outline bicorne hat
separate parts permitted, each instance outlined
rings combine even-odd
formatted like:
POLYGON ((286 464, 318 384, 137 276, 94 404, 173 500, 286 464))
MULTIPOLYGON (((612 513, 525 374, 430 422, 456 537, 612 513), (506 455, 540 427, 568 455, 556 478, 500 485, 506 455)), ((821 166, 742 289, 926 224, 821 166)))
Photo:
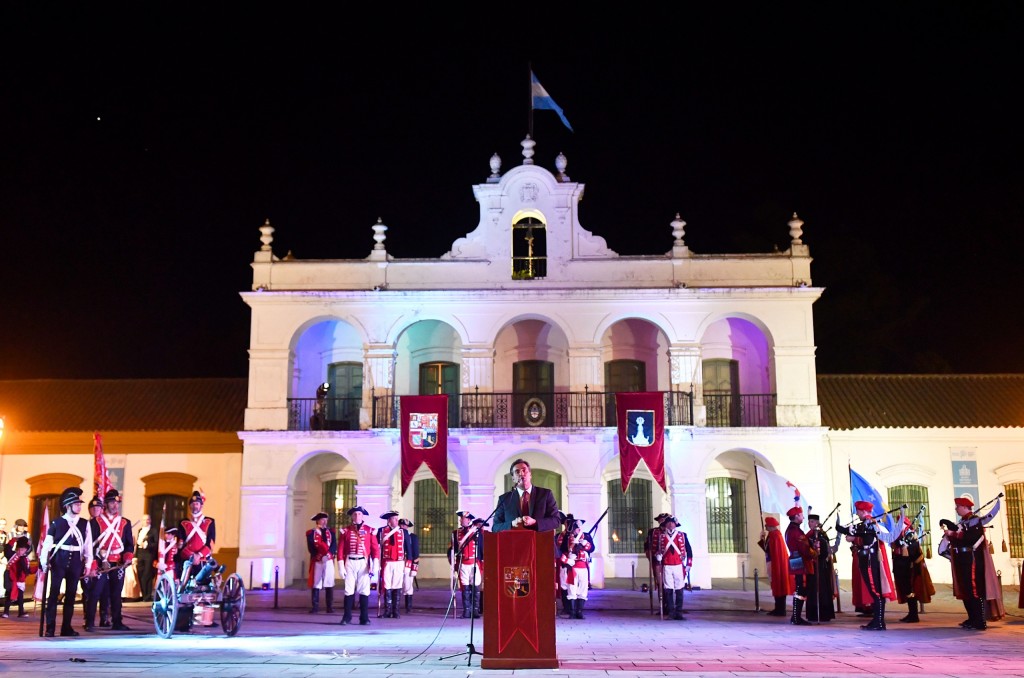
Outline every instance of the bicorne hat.
POLYGON ((398 524, 405 527, 410 528, 415 527, 412 521, 408 519, 404 518, 399 518, 398 524))
POLYGON ((329 518, 329 515, 326 513, 321 511, 312 516, 310 520, 314 522, 318 521, 322 518, 329 518))
POLYGON ((390 510, 380 515, 381 520, 388 520, 392 517, 398 516, 401 514, 397 511, 393 510, 390 510))
POLYGON ((356 511, 361 512, 365 516, 369 515, 367 510, 361 506, 356 506, 347 510, 347 515, 352 516, 356 511))

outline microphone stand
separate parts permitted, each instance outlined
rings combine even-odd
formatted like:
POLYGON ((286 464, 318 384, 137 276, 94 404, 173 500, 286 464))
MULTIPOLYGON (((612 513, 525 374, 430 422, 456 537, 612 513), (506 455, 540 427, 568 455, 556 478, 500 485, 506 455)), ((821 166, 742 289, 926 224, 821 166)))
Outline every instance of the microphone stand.
MULTIPOLYGON (((475 581, 477 574, 478 564, 480 557, 474 559, 473 569, 471 575, 471 580, 474 584, 473 592, 471 598, 471 608, 469 616, 470 622, 470 634, 466 652, 462 652, 447 656, 441 657, 442 660, 463 655, 467 655, 467 666, 471 665, 472 657, 475 655, 483 656, 483 653, 476 650, 473 640, 477 606, 476 601, 477 592, 479 587, 475 585, 475 581)), ((480 538, 480 550, 482 553, 483 527, 489 523, 498 509, 499 503, 481 525, 478 533, 470 538, 474 542, 480 538)), ((453 600, 455 595, 453 587, 452 594, 453 600)))

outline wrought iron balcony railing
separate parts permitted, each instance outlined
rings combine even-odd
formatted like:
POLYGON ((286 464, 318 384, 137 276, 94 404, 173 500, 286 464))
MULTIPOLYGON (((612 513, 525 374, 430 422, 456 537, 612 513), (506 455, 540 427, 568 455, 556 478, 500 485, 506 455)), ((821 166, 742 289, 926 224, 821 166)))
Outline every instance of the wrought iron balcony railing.
POLYGON ((776 405, 776 394, 754 394, 750 395, 712 394, 705 393, 703 398, 706 409, 706 427, 774 427, 776 423, 775 413, 776 405))
MULTIPOLYGON (((463 393, 450 397, 449 428, 533 428, 556 427, 616 427, 615 392, 579 392, 511 393, 463 393)), ((734 395, 704 394, 707 427, 775 427, 776 394, 734 395)), ((288 430, 358 430, 361 398, 290 398, 288 402, 289 419, 288 430)), ((694 425, 692 393, 672 391, 664 394, 665 420, 668 425, 694 425)), ((372 396, 371 428, 398 428, 400 420, 400 397, 396 395, 372 396)))

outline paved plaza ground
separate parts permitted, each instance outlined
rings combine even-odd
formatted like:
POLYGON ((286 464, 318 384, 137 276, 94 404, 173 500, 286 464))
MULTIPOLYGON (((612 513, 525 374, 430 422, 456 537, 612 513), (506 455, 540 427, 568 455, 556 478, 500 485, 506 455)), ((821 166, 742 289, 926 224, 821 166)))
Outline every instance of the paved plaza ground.
MULTIPOLYGON (((961 605, 943 584, 918 625, 898 623, 907 608, 890 604, 887 613, 888 632, 863 632, 859 627, 865 620, 853 614, 847 589, 841 597, 843 611, 832 623, 801 627, 756 611, 752 582, 744 590, 739 580, 715 580, 713 589, 686 593, 686 621, 664 621, 651 614, 648 594, 633 589, 631 581, 614 580, 603 590, 592 590, 584 620, 557 620, 558 669, 483 670, 478 656, 465 654, 469 643, 483 652, 483 624, 445 614, 450 597, 443 581, 425 581, 415 597, 413 613, 396 620, 371 617, 371 626, 339 626, 340 613, 309 615, 309 591, 288 589, 274 591, 249 591, 240 635, 226 638, 219 628, 206 628, 164 639, 155 636, 148 604, 126 603, 126 621, 132 632, 99 631, 74 638, 39 638, 37 612, 28 618, 0 620, 0 675, 113 675, 147 673, 152 676, 319 676, 350 673, 383 676, 549 675, 554 676, 648 676, 689 674, 703 676, 1024 676, 1024 611, 1017 608, 1018 586, 1005 586, 1007 617, 984 632, 963 631, 957 625, 965 616, 961 605)), ((771 609, 771 598, 761 588, 761 607, 771 609)), ((81 632, 81 617, 76 609, 75 627, 81 632)))

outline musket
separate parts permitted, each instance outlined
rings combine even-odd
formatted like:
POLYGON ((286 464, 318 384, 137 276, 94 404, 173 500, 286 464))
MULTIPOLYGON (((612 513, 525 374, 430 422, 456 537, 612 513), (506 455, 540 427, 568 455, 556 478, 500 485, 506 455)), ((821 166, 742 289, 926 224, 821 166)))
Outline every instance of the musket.
POLYGON ((593 534, 607 514, 609 509, 606 508, 604 512, 597 520, 587 533, 588 536, 593 536, 593 534))

